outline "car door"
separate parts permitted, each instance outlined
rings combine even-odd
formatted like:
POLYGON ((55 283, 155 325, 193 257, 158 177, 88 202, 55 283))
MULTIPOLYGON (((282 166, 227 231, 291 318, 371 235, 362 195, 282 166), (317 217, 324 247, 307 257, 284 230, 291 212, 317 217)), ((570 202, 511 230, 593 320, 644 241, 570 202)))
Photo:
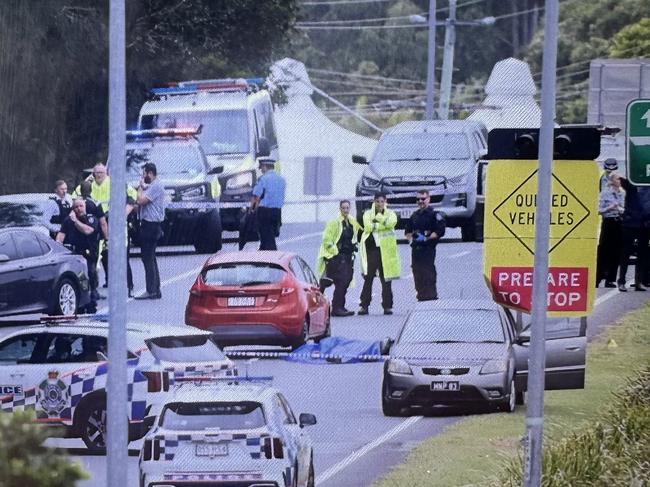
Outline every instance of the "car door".
POLYGON ((309 442, 307 437, 304 434, 304 429, 300 427, 298 422, 287 400, 281 393, 277 393, 274 399, 274 403, 282 422, 285 433, 283 440, 287 448, 290 448, 296 457, 296 462, 298 466, 298 485, 307 485, 307 479, 310 460, 309 442))
POLYGON ((12 401, 2 401, 2 410, 8 410, 12 411, 14 407, 35 404, 35 400, 28 401, 29 398, 35 398, 35 390, 41 380, 42 368, 39 364, 43 351, 43 333, 26 333, 12 336, 0 342, 0 387, 1 391, 0 398, 12 397, 12 401))
POLYGON ((21 260, 11 232, 0 233, 0 255, 6 256, 9 260, 0 263, 0 315, 8 315, 16 312, 19 303, 17 302, 19 295, 19 284, 22 277, 21 260))
POLYGON ((52 255, 46 255, 43 247, 34 233, 29 231, 19 231, 14 234, 15 242, 20 254, 22 270, 21 287, 17 301, 21 312, 38 311, 47 309, 51 296, 51 292, 54 287, 57 274, 57 262, 52 255))
MULTIPOLYGON (((549 390, 572 389, 584 389, 586 353, 586 318, 548 318, 546 328, 546 342, 545 389, 549 390)), ((516 336, 517 343, 513 345, 516 363, 516 386, 518 390, 527 390, 528 364, 530 345, 530 323, 516 336)))
POLYGON ((319 326, 317 318, 317 310, 318 300, 313 291, 311 283, 309 283, 309 278, 305 274, 301 263, 298 257, 294 257, 290 262, 289 267, 299 282, 300 290, 304 295, 307 308, 306 312, 309 314, 310 322, 310 334, 314 334, 315 331, 319 330, 319 326))
POLYGON ((312 322, 316 331, 323 332, 326 328, 327 323, 326 322, 328 311, 328 302, 324 295, 320 290, 318 280, 309 266, 302 258, 299 258, 306 280, 309 285, 311 296, 314 303, 314 309, 312 315, 312 322))

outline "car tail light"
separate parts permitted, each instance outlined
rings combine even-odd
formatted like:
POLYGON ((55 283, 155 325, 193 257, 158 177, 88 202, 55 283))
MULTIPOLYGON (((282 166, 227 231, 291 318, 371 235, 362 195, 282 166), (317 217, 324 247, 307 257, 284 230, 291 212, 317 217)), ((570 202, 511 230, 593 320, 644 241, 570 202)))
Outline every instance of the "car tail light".
POLYGON ((273 453, 275 458, 280 459, 284 458, 283 444, 281 439, 279 438, 273 438, 273 453))
POLYGON ((190 291, 190 295, 197 297, 201 297, 202 296, 202 292, 200 290, 196 289, 191 289, 190 291))
POLYGON ((148 392, 160 392, 162 388, 162 374, 159 372, 143 372, 148 381, 148 392))
POLYGON ((283 287, 281 293, 282 296, 288 295, 293 293, 295 290, 295 288, 289 287, 283 287))
POLYGON ((142 449, 143 455, 143 461, 150 461, 152 457, 152 441, 150 440, 146 440, 143 445, 142 449))

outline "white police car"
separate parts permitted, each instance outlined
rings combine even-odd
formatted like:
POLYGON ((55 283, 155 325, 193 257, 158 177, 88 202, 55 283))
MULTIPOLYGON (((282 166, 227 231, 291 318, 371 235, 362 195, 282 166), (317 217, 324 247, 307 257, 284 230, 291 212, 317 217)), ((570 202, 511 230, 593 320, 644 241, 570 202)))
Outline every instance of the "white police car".
MULTIPOLYGON (((73 321, 57 320, 26 327, 3 338, 0 342, 0 411, 7 412, 34 410, 38 422, 65 428, 66 436, 80 437, 90 450, 102 450, 105 446, 106 418, 106 396, 108 323, 89 319, 78 319, 73 321)), ((152 425, 164 399, 175 382, 185 380, 197 374, 236 375, 234 363, 225 356, 212 340, 212 334, 183 326, 166 326, 139 324, 127 324, 128 401, 129 439, 141 438, 152 425)))
POLYGON ((255 382, 261 378, 238 378, 236 384, 222 378, 203 382, 190 382, 178 386, 163 407, 155 425, 146 436, 140 454, 140 487, 164 486, 169 487, 192 486, 283 487, 314 487, 315 482, 312 443, 302 428, 316 423, 315 415, 303 413, 297 420, 284 396, 276 389, 266 384, 255 382))

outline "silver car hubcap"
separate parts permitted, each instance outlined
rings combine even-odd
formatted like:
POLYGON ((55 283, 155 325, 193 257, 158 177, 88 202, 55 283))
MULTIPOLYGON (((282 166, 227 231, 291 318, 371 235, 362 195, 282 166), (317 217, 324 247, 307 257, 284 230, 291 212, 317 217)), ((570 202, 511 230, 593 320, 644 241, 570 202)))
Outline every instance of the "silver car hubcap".
POLYGON ((76 299, 76 294, 74 289, 72 285, 66 282, 61 286, 59 294, 59 307, 63 315, 71 315, 75 313, 77 304, 76 299))

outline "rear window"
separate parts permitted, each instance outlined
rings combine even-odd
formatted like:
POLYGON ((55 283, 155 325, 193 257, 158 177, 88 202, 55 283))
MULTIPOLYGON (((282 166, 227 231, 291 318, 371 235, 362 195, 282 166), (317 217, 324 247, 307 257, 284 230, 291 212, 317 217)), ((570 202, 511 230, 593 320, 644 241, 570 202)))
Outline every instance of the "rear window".
POLYGON ((35 226, 44 224, 44 207, 47 203, 46 202, 30 203, 0 202, 0 228, 26 226, 35 226))
POLYGON ((190 335, 186 336, 171 336, 151 338, 146 341, 149 348, 152 354, 157 360, 169 362, 188 362, 219 361, 226 360, 225 356, 216 344, 212 335, 190 335))
POLYGON ((217 403, 211 402, 207 403, 171 403, 165 406, 161 414, 161 426, 171 430, 188 430, 221 429, 228 430, 251 429, 262 427, 266 424, 261 404, 256 402, 217 403))
POLYGON ((284 278, 285 272, 283 268, 275 264, 265 263, 226 263, 213 266, 205 270, 202 275, 203 280, 207 284, 215 286, 247 286, 267 284, 271 284, 279 282, 284 278))

